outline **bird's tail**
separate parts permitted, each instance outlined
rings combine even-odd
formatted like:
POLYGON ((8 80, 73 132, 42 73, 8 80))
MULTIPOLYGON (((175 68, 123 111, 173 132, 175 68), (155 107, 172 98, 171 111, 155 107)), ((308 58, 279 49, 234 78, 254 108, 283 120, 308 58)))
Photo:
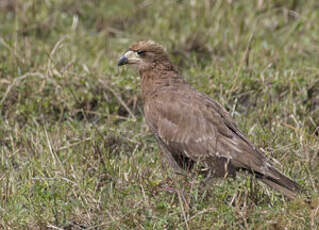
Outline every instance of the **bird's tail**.
POLYGON ((301 186, 292 180, 285 176, 275 169, 271 167, 271 174, 274 176, 270 177, 264 176, 260 178, 260 180, 275 190, 282 193, 290 199, 295 199, 297 195, 301 190, 301 186))

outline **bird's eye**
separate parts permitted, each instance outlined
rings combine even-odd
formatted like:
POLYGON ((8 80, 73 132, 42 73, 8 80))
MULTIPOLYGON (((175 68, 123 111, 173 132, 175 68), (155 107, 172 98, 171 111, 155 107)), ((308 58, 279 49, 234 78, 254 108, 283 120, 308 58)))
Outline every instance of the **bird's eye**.
POLYGON ((142 50, 138 50, 136 51, 138 55, 142 55, 146 52, 142 50))

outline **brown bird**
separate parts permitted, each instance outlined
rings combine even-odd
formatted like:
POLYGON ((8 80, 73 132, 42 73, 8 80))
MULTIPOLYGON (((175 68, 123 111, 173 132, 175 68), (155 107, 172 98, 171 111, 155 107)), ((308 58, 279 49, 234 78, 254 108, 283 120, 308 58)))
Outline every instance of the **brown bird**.
POLYGON ((196 164, 206 176, 222 177, 235 176, 237 170, 244 170, 253 174, 259 179, 277 191, 281 192, 289 198, 294 199, 300 189, 299 185, 275 169, 263 153, 255 147, 239 129, 230 115, 221 105, 206 95, 197 91, 188 84, 178 72, 169 59, 168 55, 161 46, 153 41, 141 41, 133 45, 129 49, 118 61, 118 67, 126 64, 136 66, 140 74, 145 118, 146 122, 171 166, 178 172, 189 172, 196 164))

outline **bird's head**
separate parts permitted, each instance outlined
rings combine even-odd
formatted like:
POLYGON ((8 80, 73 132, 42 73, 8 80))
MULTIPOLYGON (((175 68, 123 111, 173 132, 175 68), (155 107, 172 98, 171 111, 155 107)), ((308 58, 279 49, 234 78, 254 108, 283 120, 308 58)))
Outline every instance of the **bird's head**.
POLYGON ((169 58, 162 46, 154 42, 154 41, 149 40, 147 41, 141 41, 132 45, 126 53, 122 56, 120 58, 118 62, 118 66, 127 65, 132 65, 136 66, 139 71, 141 71, 151 69, 160 64, 168 64, 170 63, 169 58))

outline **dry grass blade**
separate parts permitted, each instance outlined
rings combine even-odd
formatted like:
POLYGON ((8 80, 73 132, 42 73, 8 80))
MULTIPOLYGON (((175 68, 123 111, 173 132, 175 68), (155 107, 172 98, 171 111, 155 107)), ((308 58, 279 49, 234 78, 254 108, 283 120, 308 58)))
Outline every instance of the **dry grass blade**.
POLYGON ((178 190, 177 192, 180 206, 181 210, 182 210, 182 214, 184 219, 185 225, 187 230, 189 230, 188 219, 186 215, 184 207, 184 203, 183 200, 186 200, 181 197, 183 196, 181 191, 178 190))
POLYGON ((246 62, 247 68, 249 64, 249 56, 254 35, 254 30, 253 32, 249 37, 247 46, 245 51, 240 61, 237 71, 233 80, 233 84, 229 92, 230 94, 235 91, 236 87, 238 87, 237 83, 240 73, 241 72, 244 65, 246 62))
POLYGON ((43 74, 38 72, 29 72, 31 73, 27 73, 21 76, 15 78, 12 83, 8 86, 5 93, 0 102, 0 106, 2 106, 11 90, 14 86, 15 86, 21 81, 25 79, 30 76, 35 76, 39 77, 43 79, 45 78, 43 74))
POLYGON ((103 80, 99 79, 99 83, 100 81, 102 85, 103 83, 103 87, 104 87, 108 90, 115 96, 118 101, 126 110, 130 115, 134 122, 135 121, 137 120, 135 116, 131 110, 123 100, 120 95, 121 94, 118 94, 115 90, 110 87, 109 86, 107 82, 105 81, 101 81, 103 80))

